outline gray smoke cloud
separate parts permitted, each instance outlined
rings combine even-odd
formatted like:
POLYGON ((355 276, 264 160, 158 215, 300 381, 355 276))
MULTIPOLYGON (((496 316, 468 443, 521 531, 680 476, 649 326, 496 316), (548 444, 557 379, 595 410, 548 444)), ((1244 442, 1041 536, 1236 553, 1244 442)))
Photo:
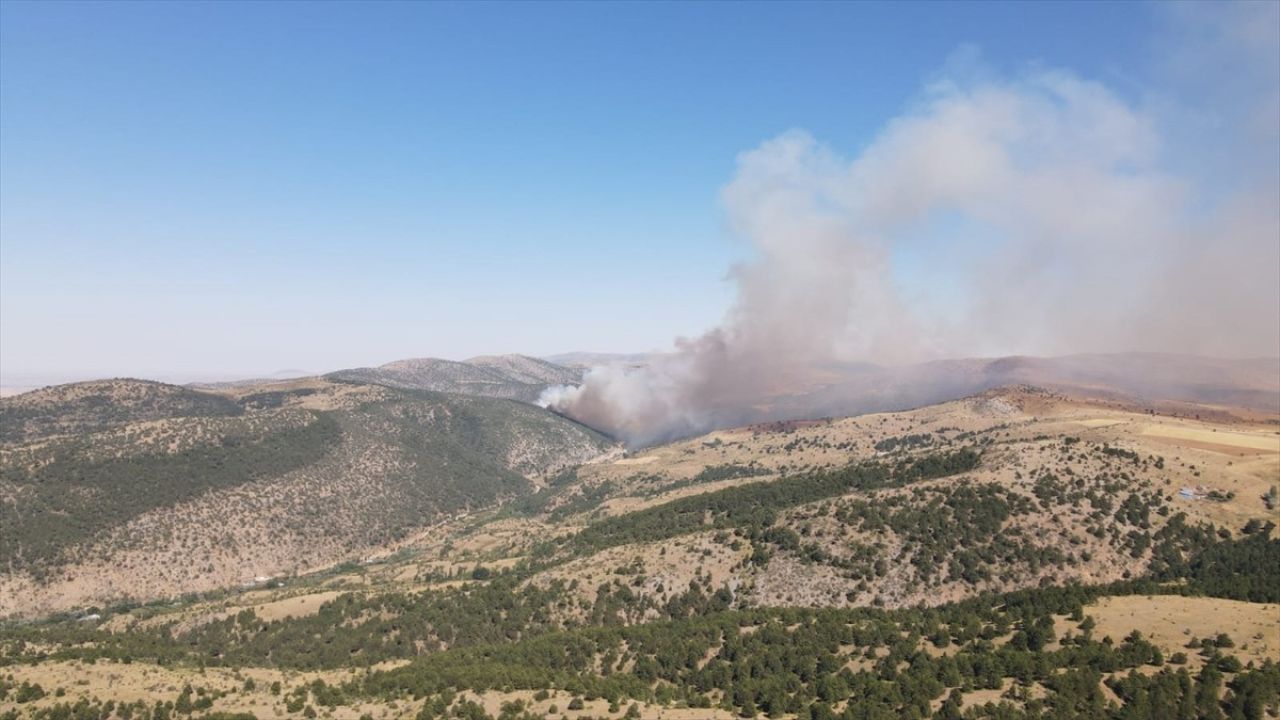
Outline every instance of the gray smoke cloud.
MULTIPOLYGON (((1191 353, 1223 357, 1280 355, 1280 141, 1280 80, 1272 73, 1280 54, 1280 5, 1245 9, 1250 46, 1232 40, 1237 24, 1223 22, 1218 36, 1196 38, 1200 52, 1239 55, 1233 70, 1262 78, 1210 120, 1178 111, 1173 100, 1155 94, 1141 105, 1127 102, 1102 84, 1063 71, 1039 70, 1012 80, 974 80, 945 75, 926 88, 915 108, 890 122, 857 157, 846 158, 803 131, 790 131, 742 154, 722 198, 729 227, 753 248, 753 258, 731 270, 738 298, 720 326, 697 338, 678 340, 675 351, 641 368, 603 367, 589 371, 580 387, 553 388, 542 398, 545 405, 639 445, 749 420, 812 412, 781 399, 814 394, 863 363, 897 366, 946 357, 1132 351, 1191 353), (1226 183, 1202 161, 1220 152, 1242 157, 1226 183), (1201 134, 1193 153, 1170 142, 1201 134), (1204 138, 1205 123, 1219 134, 1204 138)), ((939 381, 936 395, 953 389, 939 381)))

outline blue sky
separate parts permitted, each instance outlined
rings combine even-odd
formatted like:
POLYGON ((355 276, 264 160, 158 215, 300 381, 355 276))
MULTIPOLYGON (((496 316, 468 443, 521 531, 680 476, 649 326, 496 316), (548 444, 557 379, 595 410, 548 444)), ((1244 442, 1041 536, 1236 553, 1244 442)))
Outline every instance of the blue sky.
POLYGON ((626 351, 653 349, 716 324, 733 299, 725 271, 746 251, 725 229, 717 193, 733 176, 737 155, 791 128, 803 128, 848 156, 856 153, 967 45, 979 48, 986 65, 1005 73, 1038 66, 1067 68, 1122 93, 1142 94, 1161 21, 1152 5, 1135 3, 668 4, 4 3, 0 11, 0 369, 5 376, 236 374, 375 364, 406 356, 462 357, 489 352, 626 351))

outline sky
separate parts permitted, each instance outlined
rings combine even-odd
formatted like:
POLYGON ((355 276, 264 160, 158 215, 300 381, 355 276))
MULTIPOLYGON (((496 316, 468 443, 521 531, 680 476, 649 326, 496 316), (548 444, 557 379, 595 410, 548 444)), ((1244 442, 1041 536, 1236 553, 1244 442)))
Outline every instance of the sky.
MULTIPOLYGON (((0 382, 111 376, 235 376, 373 365, 404 357, 661 349, 718 324, 736 297, 728 269, 753 251, 727 224, 721 194, 744 153, 797 127, 850 157, 865 148, 943 72, 1018 74, 1035 68, 1067 68, 1133 103, 1152 103, 1153 89, 1176 68, 1170 61, 1170 9, 1150 3, 565 3, 236 3, 0 2, 0 382)), ((907 284, 937 281, 937 270, 918 252, 897 265, 907 284)))

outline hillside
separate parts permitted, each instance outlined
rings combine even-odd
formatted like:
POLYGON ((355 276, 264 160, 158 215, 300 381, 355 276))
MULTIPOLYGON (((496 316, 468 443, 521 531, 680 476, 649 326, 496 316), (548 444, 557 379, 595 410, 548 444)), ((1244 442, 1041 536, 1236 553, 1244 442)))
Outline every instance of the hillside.
POLYGON ((377 384, 400 389, 421 390, 510 399, 533 403, 548 386, 577 383, 581 377, 581 371, 527 356, 511 354, 498 356, 480 356, 460 362, 433 358, 408 359, 391 362, 375 368, 359 368, 337 371, 324 376, 333 381, 377 384))
MULTIPOLYGON (((753 603, 812 606, 933 604, 967 597, 978 591, 1001 591, 1071 578, 1092 582, 1119 580, 1137 571, 1169 519, 1182 512, 1190 519, 1236 527, 1268 513, 1262 498, 1280 477, 1280 436, 1273 425, 1238 422, 1225 426, 1150 414, 1130 405, 1076 399, 1036 389, 1011 389, 907 412, 754 426, 642 451, 612 463, 596 463, 578 468, 574 483, 541 498, 540 515, 557 523, 611 529, 598 548, 612 547, 609 563, 653 563, 669 570, 680 565, 664 536, 681 539, 681 556, 692 562, 709 549, 706 566, 727 562, 721 579, 750 590, 753 603), (799 483, 798 475, 838 471, 853 457, 888 462, 921 454, 954 452, 966 447, 980 450, 982 464, 956 481, 869 485, 857 492, 802 492, 782 503, 766 491, 776 482, 799 483), (733 519, 732 506, 771 506, 774 526, 788 531, 763 568, 741 563, 752 551, 746 544, 730 554, 715 540, 719 530, 740 530, 756 522, 749 517, 733 519), (672 524, 674 512, 718 513, 728 507, 726 520, 684 529, 672 524), (1181 487, 1210 486, 1221 500, 1188 502, 1178 497, 1181 487)), ((690 580, 687 576, 665 578, 659 604, 690 580)), ((582 568, 599 568, 604 564, 592 558, 582 568)), ((632 591, 648 595, 649 583, 632 591)))
MULTIPOLYGON (((909 411, 747 426, 631 453, 616 451, 535 476, 538 492, 510 492, 502 505, 442 493, 443 502, 468 508, 370 553, 364 562, 283 573, 270 586, 148 607, 94 608, 90 619, 0 630, 0 651, 10 667, 8 707, 26 710, 82 700, 90 706, 167 699, 179 705, 267 718, 358 717, 736 717, 1171 717, 1169 707, 1190 708, 1186 717, 1274 717, 1280 692, 1280 540, 1273 539, 1280 450, 1276 419, 1219 411, 1201 419, 1157 413, 1142 405, 1020 386, 909 411)), ((539 416, 537 408, 503 401, 402 393, 381 387, 301 383, 275 392, 231 396, 243 406, 332 413, 346 434, 354 421, 339 408, 360 407, 371 432, 400 447, 411 428, 432 427, 442 447, 495 421, 485 414, 505 404, 539 416)), ((322 525, 349 510, 337 500, 305 521, 322 525)), ((300 512, 255 494, 255 513, 300 512)), ((466 446, 480 454, 506 446, 499 432, 492 443, 466 446)), ((325 485, 343 498, 364 494, 325 485)), ((508 491, 498 475, 492 498, 508 491)), ((196 511, 213 524, 213 506, 196 511)), ((247 511, 233 525, 254 525, 247 511)), ((416 502, 403 494, 387 504, 416 502)))
POLYGON ((444 519, 531 491, 531 479, 599 454, 609 443, 596 433, 533 406, 509 401, 308 380, 247 388, 221 396, 136 380, 57 388, 1 401, 5 418, 23 419, 1 450, 0 501, 0 613, 59 610, 76 604, 143 600, 240 585, 255 579, 361 557, 444 519), (104 388, 123 400, 100 412, 104 388), (46 430, 73 428, 78 434, 51 436, 46 430))

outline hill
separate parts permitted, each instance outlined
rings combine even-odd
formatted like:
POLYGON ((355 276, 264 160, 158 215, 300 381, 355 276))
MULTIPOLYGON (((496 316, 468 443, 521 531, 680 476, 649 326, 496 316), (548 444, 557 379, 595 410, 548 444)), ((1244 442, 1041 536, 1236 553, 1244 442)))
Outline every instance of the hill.
MULTIPOLYGON (((1280 541, 1272 537, 1280 442, 1275 418, 1205 407, 1201 417, 1168 414, 1128 401, 1016 385, 909 411, 744 426, 635 452, 614 451, 531 477, 533 491, 507 493, 499 476, 490 501, 473 496, 429 526, 386 543, 356 564, 316 563, 247 590, 217 592, 147 607, 80 605, 74 616, 0 629, 0 709, 110 714, 127 705, 129 714, 155 717, 154 702, 172 703, 171 713, 247 713, 263 718, 530 717, 1038 718, 1264 717, 1280 703, 1280 541)), ((355 409, 371 434, 396 447, 420 430, 446 445, 488 435, 489 412, 517 407, 541 419, 538 408, 507 401, 397 391, 385 387, 309 381, 229 395, 249 416, 286 411, 329 413, 346 435, 355 409)), ((343 473, 326 469, 311 497, 327 504, 304 521, 323 525, 365 492, 346 489, 343 473)), ((305 509, 271 504, 266 494, 233 517, 237 542, 279 543, 237 528, 305 509)), ((68 586, 56 580, 25 598, 57 596, 70 607, 68 586)), ((198 526, 219 524, 214 507, 194 507, 198 526)), ((486 456, 509 445, 500 439, 466 447, 486 456)), ((162 564, 205 560, 190 548, 162 564)), ((479 456, 436 451, 452 463, 479 456)), ((306 539, 322 545, 333 524, 306 539)), ((142 549, 112 561, 138 563, 142 549)), ((130 580, 150 576, 127 564, 130 580)), ((378 504, 413 502, 397 495, 378 504)))
POLYGON ((310 380, 247 388, 223 396, 135 380, 56 388, 0 401, 4 417, 22 419, 4 446, 0 482, 0 556, 6 560, 0 586, 0 614, 37 607, 49 610, 88 600, 147 599, 238 585, 247 580, 360 557, 448 517, 529 492, 532 478, 601 453, 609 443, 596 433, 536 407, 504 400, 310 380), (50 435, 49 429, 78 428, 75 435, 50 435), (100 409, 105 391, 120 400, 100 409))
MULTIPOLYGON (((533 477, 538 492, 513 491, 491 464, 495 485, 464 499, 445 486, 436 501, 465 509, 380 547, 359 564, 301 566, 264 585, 151 606, 81 607, 77 618, 0 628, 0 710, 100 712, 153 716, 155 701, 173 703, 173 712, 212 711, 267 717, 645 717, 1151 717, 1266 716, 1280 699, 1280 541, 1271 538, 1280 445, 1274 419, 1171 416, 1125 402, 1015 386, 901 413, 751 425, 629 454, 615 452, 533 477)), ((289 411, 331 415, 345 437, 363 430, 385 442, 377 477, 398 466, 390 459, 418 433, 451 466, 511 447, 503 427, 530 438, 529 422, 558 434, 571 432, 526 404, 309 380, 227 396, 251 416, 289 411)), ((287 540, 244 533, 259 514, 321 525, 306 541, 321 544, 376 478, 352 493, 336 466, 316 466, 314 487, 288 485, 324 509, 273 506, 270 493, 250 493, 243 513, 226 515, 227 503, 192 507, 196 525, 217 525, 243 543, 297 553, 287 540)), ((206 545, 166 558, 166 565, 205 562, 206 545)), ((147 571, 120 552, 112 558, 146 587, 147 571)), ((57 579, 36 593, 68 602, 70 584, 57 579)), ((378 505, 412 505, 413 496, 387 493, 378 505)), ((272 556, 241 553, 242 572, 272 556)), ((157 538, 136 536, 133 553, 157 538)), ((76 577, 94 577, 86 561, 76 577)))
POLYGON ((391 362, 375 368, 359 368, 337 371, 324 376, 333 381, 377 384, 400 389, 425 390, 534 402, 548 386, 578 383, 582 372, 533 357, 512 354, 496 356, 480 356, 460 362, 433 358, 408 359, 391 362))
POLYGON ((116 379, 74 383, 43 388, 0 400, 0 443, 6 444, 31 441, 51 436, 90 433, 125 424, 186 417, 225 417, 239 414, 243 409, 226 398, 158 382, 128 379, 116 379))

